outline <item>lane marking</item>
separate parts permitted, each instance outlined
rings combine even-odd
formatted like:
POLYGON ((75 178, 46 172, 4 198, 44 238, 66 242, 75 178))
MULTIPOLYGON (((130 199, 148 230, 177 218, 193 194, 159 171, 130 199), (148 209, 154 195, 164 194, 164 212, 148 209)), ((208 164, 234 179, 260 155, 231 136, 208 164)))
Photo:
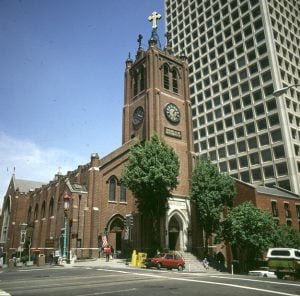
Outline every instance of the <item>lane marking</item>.
POLYGON ((243 286, 234 284, 222 283, 193 279, 184 278, 170 277, 165 276, 161 275, 157 275, 141 273, 129 272, 116 270, 106 269, 96 269, 99 270, 108 271, 127 274, 132 274, 142 276, 160 278, 171 280, 175 280, 182 281, 200 283, 216 285, 223 286, 231 287, 249 290, 258 291, 273 294, 289 296, 300 296, 300 294, 294 294, 283 292, 258 288, 247 286, 243 286))
MULTIPOLYGON (((16 271, 20 272, 24 272, 37 271, 48 270, 50 269, 45 268, 32 268, 30 269, 21 269, 16 271)), ((55 269, 61 269, 61 267, 52 267, 50 270, 52 269, 52 268, 55 269)))
POLYGON ((87 296, 102 295, 110 294, 119 293, 128 292, 137 291, 137 289, 135 288, 131 288, 133 289, 121 290, 111 291, 103 292, 99 292, 87 294, 75 295, 78 296, 87 296))
POLYGON ((278 285, 282 285, 295 286, 299 286, 300 288, 300 284, 292 283, 279 282, 273 281, 264 281, 257 279, 253 279, 239 278, 235 278, 223 276, 211 276, 209 277, 216 278, 229 279, 233 280, 237 280, 237 279, 242 281, 259 282, 266 283, 270 283, 278 285))
POLYGON ((0 296, 10 296, 12 295, 8 293, 3 290, 0 289, 0 296))

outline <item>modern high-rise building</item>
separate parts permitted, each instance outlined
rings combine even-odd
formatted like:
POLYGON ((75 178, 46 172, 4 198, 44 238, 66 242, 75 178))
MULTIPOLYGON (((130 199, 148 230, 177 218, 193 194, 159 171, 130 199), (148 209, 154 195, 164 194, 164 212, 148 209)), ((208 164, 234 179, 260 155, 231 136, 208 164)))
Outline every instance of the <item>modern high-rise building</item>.
POLYGON ((174 51, 178 53, 184 51, 188 58, 190 89, 192 108, 194 147, 196 153, 200 156, 211 160, 218 165, 220 170, 248 183, 270 186, 278 186, 299 194, 300 190, 300 20, 300 2, 295 0, 165 0, 166 30, 170 32, 174 51), (295 84, 279 97, 274 97, 274 91, 295 84))

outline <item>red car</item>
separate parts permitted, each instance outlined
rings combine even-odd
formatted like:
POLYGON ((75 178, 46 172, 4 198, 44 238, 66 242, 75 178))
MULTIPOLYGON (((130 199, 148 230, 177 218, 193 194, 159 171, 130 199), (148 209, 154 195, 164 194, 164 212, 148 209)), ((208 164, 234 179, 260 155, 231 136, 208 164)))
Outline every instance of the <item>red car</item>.
POLYGON ((185 262, 182 256, 179 255, 175 253, 161 253, 152 258, 149 258, 145 259, 144 263, 146 267, 146 268, 155 267, 158 269, 162 268, 173 269, 178 269, 178 271, 182 271, 185 267, 185 262))

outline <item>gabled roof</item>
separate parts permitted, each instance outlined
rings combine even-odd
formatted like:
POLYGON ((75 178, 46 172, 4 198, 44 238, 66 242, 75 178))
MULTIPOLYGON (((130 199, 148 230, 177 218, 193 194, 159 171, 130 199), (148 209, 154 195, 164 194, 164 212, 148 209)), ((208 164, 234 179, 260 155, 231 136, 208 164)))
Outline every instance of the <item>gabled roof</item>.
POLYGON ((257 193, 265 194, 270 195, 286 198, 295 198, 299 199, 300 197, 298 194, 294 193, 283 188, 277 187, 268 187, 260 185, 250 184, 238 179, 234 178, 235 182, 238 182, 252 188, 256 190, 257 193))
POLYGON ((67 179, 66 183, 69 189, 72 193, 88 193, 87 188, 83 185, 76 183, 71 183, 69 179, 67 179))
POLYGON ((20 179, 15 179, 14 177, 14 184, 15 190, 20 190, 18 191, 23 192, 25 193, 40 187, 46 183, 36 181, 20 179))
POLYGON ((294 192, 289 192, 285 190, 280 188, 281 189, 267 187, 263 186, 257 186, 256 189, 257 193, 260 193, 265 194, 278 196, 288 198, 299 198, 299 195, 292 193, 294 192))

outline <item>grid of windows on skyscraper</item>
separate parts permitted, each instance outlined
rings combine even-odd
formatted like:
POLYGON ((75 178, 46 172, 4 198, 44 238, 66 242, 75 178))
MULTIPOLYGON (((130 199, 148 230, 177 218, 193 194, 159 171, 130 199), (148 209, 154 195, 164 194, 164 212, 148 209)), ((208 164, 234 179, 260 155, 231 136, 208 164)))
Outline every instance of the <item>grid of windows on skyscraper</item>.
POLYGON ((173 48, 176 54, 184 51, 188 58, 189 67, 190 97, 192 104, 193 134, 195 151, 200 157, 211 160, 219 166, 220 171, 227 172, 232 176, 246 182, 271 186, 275 185, 299 193, 299 185, 294 181, 300 178, 300 89, 294 88, 281 98, 284 108, 279 107, 278 99, 273 96, 274 89, 300 83, 300 2, 296 0, 271 0, 267 1, 247 0, 166 0, 166 30, 171 33, 173 48))

